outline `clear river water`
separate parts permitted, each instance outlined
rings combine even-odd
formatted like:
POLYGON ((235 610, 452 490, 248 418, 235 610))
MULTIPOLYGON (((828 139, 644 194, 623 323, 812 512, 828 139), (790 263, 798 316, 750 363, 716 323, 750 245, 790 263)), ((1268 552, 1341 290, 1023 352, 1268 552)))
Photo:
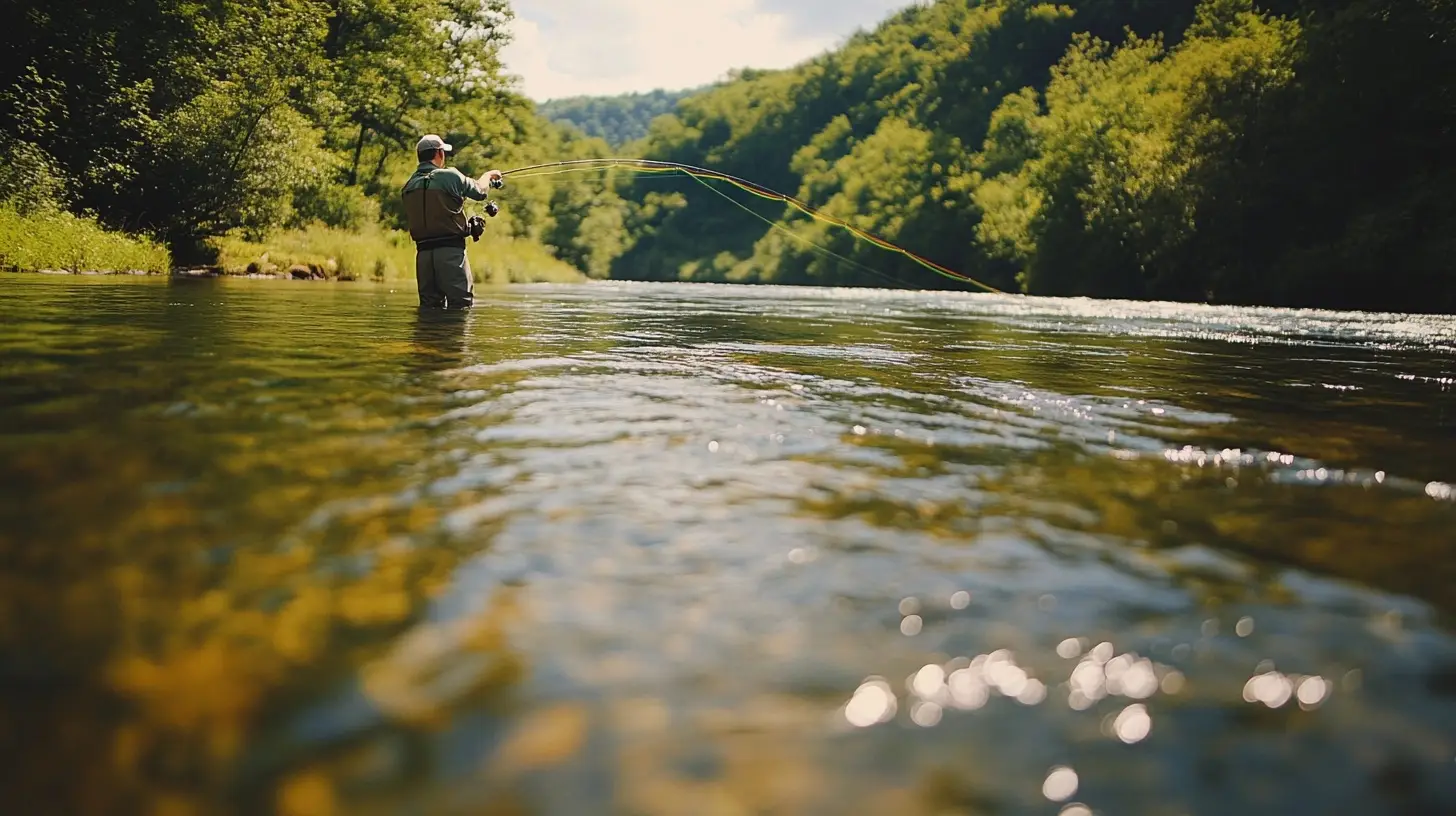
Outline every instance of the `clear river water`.
POLYGON ((1456 812, 1456 319, 934 293, 611 283, 484 290, 470 313, 420 313, 411 286, 5 274, 0 277, 0 773, 6 813, 555 814, 1431 814, 1456 812))

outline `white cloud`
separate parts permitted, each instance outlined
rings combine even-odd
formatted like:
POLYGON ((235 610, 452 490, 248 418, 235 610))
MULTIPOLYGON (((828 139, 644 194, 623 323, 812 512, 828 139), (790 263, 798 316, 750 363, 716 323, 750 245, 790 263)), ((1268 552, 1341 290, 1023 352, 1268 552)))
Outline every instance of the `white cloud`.
POLYGON ((818 54, 858 28, 872 26, 889 12, 910 0, 802 0, 796 4, 785 0, 517 0, 512 31, 515 39, 503 54, 508 70, 522 78, 521 90, 536 101, 582 94, 598 95, 693 87, 718 80, 734 67, 785 68, 818 54))
POLYGON ((892 12, 914 4, 915 0, 759 0, 758 5, 766 11, 782 13, 791 23, 790 30, 796 33, 832 31, 841 35, 850 33, 858 26, 869 26, 880 21, 892 12))

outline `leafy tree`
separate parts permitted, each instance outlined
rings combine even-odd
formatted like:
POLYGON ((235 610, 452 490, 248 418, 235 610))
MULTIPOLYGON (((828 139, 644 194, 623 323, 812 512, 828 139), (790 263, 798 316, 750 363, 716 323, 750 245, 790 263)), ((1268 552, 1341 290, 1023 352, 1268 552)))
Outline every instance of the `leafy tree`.
POLYGON ((110 225, 155 231, 175 244, 188 245, 195 237, 237 226, 258 226, 282 215, 290 188, 308 164, 313 133, 294 107, 318 64, 312 45, 323 32, 319 7, 308 0, 232 0, 204 5, 173 0, 123 0, 115 3, 80 2, 63 8, 30 3, 15 16, 11 49, 22 72, 0 93, 9 138, 44 150, 64 175, 75 206, 96 211, 110 225))
POLYGON ((1229 122, 1229 136, 1212 143, 1199 182, 1216 204, 1203 211, 1201 223, 1217 297, 1231 301, 1358 308, 1456 311, 1456 278, 1449 260, 1456 234, 1456 208, 1448 192, 1456 181, 1456 156, 1449 150, 1456 125, 1456 4, 1446 0, 1353 0, 1332 4, 1304 3, 1293 78, 1270 94, 1261 87, 1222 81, 1205 89, 1199 101, 1200 116, 1229 122), (1246 103, 1250 97, 1266 100, 1260 106, 1246 103))
POLYGON ((321 102, 321 112, 332 114, 328 144, 337 151, 350 153, 345 183, 379 187, 389 155, 408 150, 427 124, 464 107, 497 101, 504 92, 497 49, 505 43, 505 27, 513 15, 505 0, 449 0, 440 3, 421 0, 329 0, 331 12, 322 50, 332 69, 328 83, 329 98, 321 102))
POLYGON ((363 200, 355 184, 381 195, 391 184, 384 171, 424 122, 463 108, 496 106, 507 92, 496 57, 510 9, 504 0, 221 0, 204 4, 181 0, 126 0, 104 3, 82 1, 62 8, 28 1, 15 15, 9 50, 20 70, 0 88, 0 149, 29 168, 42 155, 53 165, 47 196, 98 215, 109 226, 159 234, 186 260, 204 254, 201 240, 239 227, 257 233, 276 225, 316 219, 353 227, 372 217, 377 207, 363 200))

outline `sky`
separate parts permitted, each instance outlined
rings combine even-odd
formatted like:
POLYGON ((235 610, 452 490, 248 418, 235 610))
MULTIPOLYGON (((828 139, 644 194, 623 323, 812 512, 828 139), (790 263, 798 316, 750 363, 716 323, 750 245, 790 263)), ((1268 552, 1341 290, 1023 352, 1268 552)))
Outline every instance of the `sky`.
POLYGON ((601 95, 695 87, 718 80, 731 69, 747 67, 767 69, 789 67, 835 46, 859 28, 871 28, 894 10, 912 4, 913 0, 514 0, 513 42, 502 52, 508 72, 520 77, 520 90, 536 101, 579 95, 601 95))

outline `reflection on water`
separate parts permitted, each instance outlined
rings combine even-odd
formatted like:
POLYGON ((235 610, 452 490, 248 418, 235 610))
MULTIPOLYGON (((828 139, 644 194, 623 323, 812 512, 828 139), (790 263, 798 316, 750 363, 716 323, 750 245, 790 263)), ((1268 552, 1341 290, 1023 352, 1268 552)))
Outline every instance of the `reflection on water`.
POLYGON ((417 311, 409 291, 275 282, 123 280, 4 276, 0 316, 0 740, 8 813, 358 813, 1437 813, 1456 809, 1456 319, 903 293, 632 285, 529 287, 484 294, 466 314, 417 311))
POLYGON ((415 350, 421 369, 449 369, 462 365, 467 349, 468 326, 472 320, 472 313, 466 310, 448 310, 417 308, 414 317, 414 340, 415 350))

